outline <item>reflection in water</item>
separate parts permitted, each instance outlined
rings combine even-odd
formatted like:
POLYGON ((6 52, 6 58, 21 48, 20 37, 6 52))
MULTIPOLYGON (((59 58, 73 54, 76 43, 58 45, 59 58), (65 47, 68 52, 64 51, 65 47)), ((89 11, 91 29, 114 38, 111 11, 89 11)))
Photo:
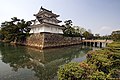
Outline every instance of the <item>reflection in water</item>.
POLYGON ((0 66, 1 64, 0 71, 0 80, 12 80, 10 79, 19 80, 17 79, 24 80, 28 79, 31 80, 53 80, 53 78, 57 75, 57 71, 59 66, 72 61, 80 61, 85 60, 85 53, 91 49, 87 48, 82 48, 82 46, 75 46, 60 48, 55 49, 39 50, 31 48, 27 48, 22 46, 18 46, 6 44, 0 43, 0 66), (7 77, 8 73, 10 75, 7 77))

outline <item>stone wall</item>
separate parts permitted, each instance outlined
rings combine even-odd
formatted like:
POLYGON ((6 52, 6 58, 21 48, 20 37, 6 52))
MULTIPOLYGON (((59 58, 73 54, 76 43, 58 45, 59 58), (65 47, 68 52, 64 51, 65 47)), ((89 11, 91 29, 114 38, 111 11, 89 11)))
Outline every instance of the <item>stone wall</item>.
POLYGON ((27 39, 23 41, 15 42, 16 44, 28 46, 42 49, 44 44, 44 34, 42 32, 41 34, 37 33, 36 34, 32 34, 28 37, 27 38, 27 39))
POLYGON ((44 33, 38 34, 40 33, 35 33, 37 34, 32 34, 31 36, 26 39, 26 43, 27 45, 32 47, 43 48, 44 44, 44 33))
POLYGON ((79 37, 64 37, 63 35, 59 34, 45 33, 35 33, 37 34, 32 34, 31 36, 26 39, 26 41, 18 43, 19 44, 25 45, 38 48, 42 49, 46 48, 57 47, 67 46, 71 45, 80 44, 81 42, 81 38, 79 37))
POLYGON ((44 35, 44 48, 53 47, 59 47, 71 45, 78 44, 82 43, 81 42, 81 38, 79 37, 64 37, 63 35, 57 34, 53 34, 47 33, 45 34, 44 35))

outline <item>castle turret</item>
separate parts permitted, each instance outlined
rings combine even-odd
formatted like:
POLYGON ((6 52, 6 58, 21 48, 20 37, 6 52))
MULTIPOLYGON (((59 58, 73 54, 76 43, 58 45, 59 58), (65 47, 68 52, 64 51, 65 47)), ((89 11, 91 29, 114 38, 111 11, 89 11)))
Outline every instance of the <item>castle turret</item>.
POLYGON ((46 9, 42 7, 41 7, 38 13, 33 15, 37 18, 35 20, 31 20, 35 23, 31 26, 31 30, 30 33, 36 33, 45 32, 54 33, 58 33, 62 34, 63 33, 62 29, 65 27, 60 26, 59 23, 61 22, 63 22, 57 19, 59 16, 59 15, 53 13, 53 12, 46 9))

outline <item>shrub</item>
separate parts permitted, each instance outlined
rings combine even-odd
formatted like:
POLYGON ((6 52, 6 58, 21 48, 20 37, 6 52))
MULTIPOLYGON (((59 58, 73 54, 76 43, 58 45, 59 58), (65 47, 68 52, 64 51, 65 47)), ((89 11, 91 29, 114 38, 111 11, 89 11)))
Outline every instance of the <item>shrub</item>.
POLYGON ((58 72, 58 79, 61 80, 76 80, 87 79, 91 71, 90 70, 90 66, 89 68, 88 64, 83 62, 84 63, 69 63, 63 66, 61 66, 58 72))
POLYGON ((63 66, 61 66, 58 72, 58 79, 61 80, 87 80, 85 79, 92 80, 100 80, 113 79, 120 78, 120 54, 118 53, 114 53, 110 51, 107 49, 102 49, 104 50, 100 50, 92 51, 88 52, 87 57, 87 58, 86 62, 78 63, 69 63, 63 66))

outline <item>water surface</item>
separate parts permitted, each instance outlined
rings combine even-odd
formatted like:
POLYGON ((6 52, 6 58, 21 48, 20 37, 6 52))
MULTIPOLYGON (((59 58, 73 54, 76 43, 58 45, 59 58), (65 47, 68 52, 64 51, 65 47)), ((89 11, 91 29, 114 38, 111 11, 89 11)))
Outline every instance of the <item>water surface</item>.
POLYGON ((86 54, 90 49, 91 48, 81 46, 81 45, 67 47, 61 48, 50 49, 42 50, 35 49, 22 46, 17 46, 8 44, 0 43, 0 80, 56 80, 57 78, 57 73, 59 66, 66 64, 64 63, 73 62, 80 62, 86 59, 86 54))

